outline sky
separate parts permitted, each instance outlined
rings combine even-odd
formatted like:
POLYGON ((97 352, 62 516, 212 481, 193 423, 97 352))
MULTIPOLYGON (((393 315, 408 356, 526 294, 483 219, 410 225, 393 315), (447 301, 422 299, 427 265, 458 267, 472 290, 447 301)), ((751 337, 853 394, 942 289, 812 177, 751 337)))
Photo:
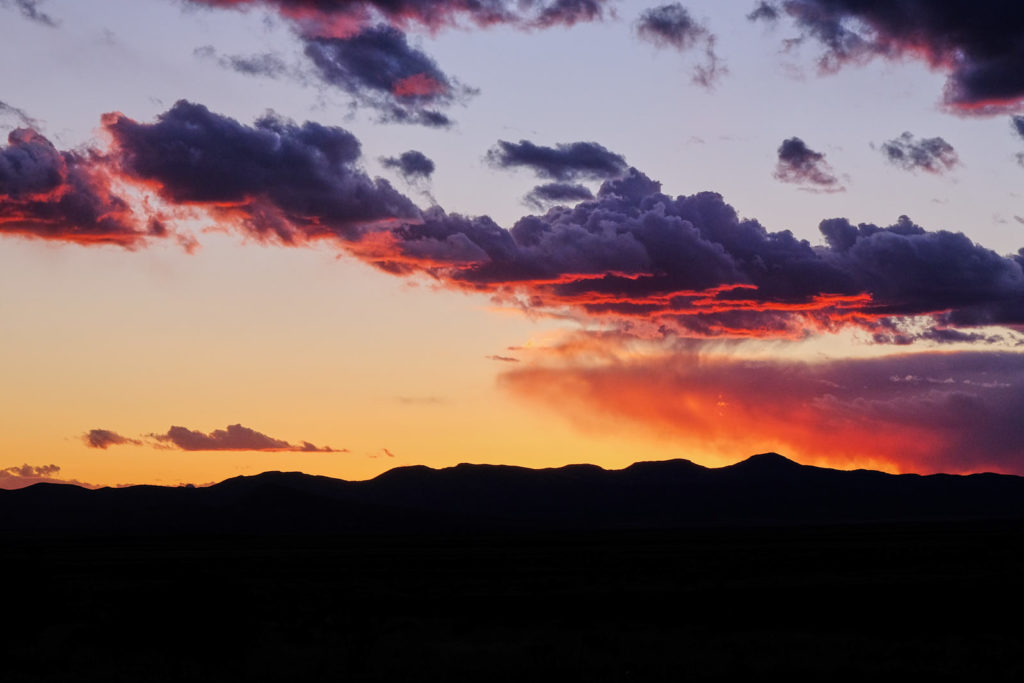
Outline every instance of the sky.
POLYGON ((754 0, 521 0, 0 0, 0 207, 0 488, 53 480, 96 486, 205 483, 276 469, 363 480, 396 466, 474 462, 546 467, 582 462, 618 469, 636 461, 681 458, 717 467, 769 450, 806 464, 902 472, 1024 472, 1024 204, 1024 7, 1010 1, 754 0))

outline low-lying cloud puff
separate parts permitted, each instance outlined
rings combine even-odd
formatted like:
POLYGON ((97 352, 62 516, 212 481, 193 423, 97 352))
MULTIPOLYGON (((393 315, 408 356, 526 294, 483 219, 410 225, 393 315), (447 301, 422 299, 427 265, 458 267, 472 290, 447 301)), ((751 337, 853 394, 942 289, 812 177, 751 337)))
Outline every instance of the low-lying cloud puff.
POLYGON ((522 167, 528 168, 540 177, 564 182, 583 178, 594 179, 614 178, 623 175, 628 167, 623 156, 612 152, 596 142, 559 143, 552 147, 537 145, 529 140, 521 140, 517 143, 501 140, 486 154, 486 160, 495 167, 505 169, 522 167))
POLYGON ((231 451, 312 452, 329 453, 342 452, 328 446, 318 447, 308 441, 303 441, 296 445, 267 435, 239 424, 205 433, 179 426, 172 426, 166 433, 149 435, 161 444, 187 451, 231 451))
POLYGON ((891 163, 906 170, 922 170, 936 175, 952 169, 961 162, 953 146, 940 137, 928 138, 916 138, 909 132, 904 132, 900 137, 885 142, 880 148, 891 163))
POLYGON ((71 484, 88 488, 98 488, 93 485, 84 483, 74 479, 65 479, 60 476, 61 467, 54 464, 35 466, 27 464, 19 466, 0 468, 0 489, 16 489, 42 483, 71 484))
POLYGON ((406 181, 426 180, 430 178, 435 170, 435 163, 423 153, 415 150, 409 150, 396 157, 382 157, 380 160, 383 166, 397 170, 406 181))
POLYGON ((129 438, 110 430, 104 429, 93 429, 83 435, 83 439, 88 447, 107 450, 110 446, 123 445, 143 445, 141 440, 129 438))
POLYGON ((777 152, 778 159, 774 176, 780 181, 801 185, 807 190, 833 192, 844 190, 825 159, 825 155, 810 149, 799 137, 793 137, 783 141, 777 152))

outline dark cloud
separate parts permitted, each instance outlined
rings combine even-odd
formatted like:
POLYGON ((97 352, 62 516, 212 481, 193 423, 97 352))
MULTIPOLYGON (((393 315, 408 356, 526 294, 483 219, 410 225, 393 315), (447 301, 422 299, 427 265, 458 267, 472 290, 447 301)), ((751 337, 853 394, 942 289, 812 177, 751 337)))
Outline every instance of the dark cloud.
POLYGON ((525 196, 526 203, 539 209, 543 208, 551 204, 577 202, 594 198, 593 194, 587 187, 577 184, 556 182, 536 186, 525 196))
POLYGON ((60 479, 60 467, 54 464, 35 466, 24 464, 24 465, 4 468, 0 468, 0 489, 14 489, 23 488, 34 484, 43 483, 71 484, 91 488, 97 487, 72 479, 60 479))
POLYGON ((992 113, 1018 107, 1024 97, 1024 5, 1014 0, 902 0, 786 0, 780 5, 802 30, 805 37, 814 39, 825 48, 820 64, 824 70, 835 70, 850 62, 861 62, 876 57, 888 59, 916 58, 925 60, 930 66, 948 73, 944 96, 945 103, 960 113, 992 113))
POLYGON ((525 28, 542 28, 559 25, 568 26, 581 22, 603 19, 606 0, 185 0, 194 5, 235 9, 246 9, 256 6, 270 7, 295 23, 308 34, 343 36, 364 25, 374 17, 382 17, 392 25, 403 26, 414 23, 434 28, 457 25, 466 21, 481 27, 504 24, 525 28))
POLYGON ((287 76, 295 76, 294 70, 290 69, 281 57, 273 53, 266 53, 251 55, 221 55, 211 44, 194 49, 194 54, 203 59, 211 60, 223 67, 244 75, 272 78, 281 78, 287 76))
POLYGON ((959 164, 959 158, 953 146, 940 137, 915 139, 911 133, 905 131, 900 137, 885 142, 880 148, 891 163, 906 170, 921 170, 936 174, 940 174, 953 168, 959 164))
POLYGON ((27 114, 24 110, 13 106, 0 100, 0 118, 7 117, 14 118, 21 126, 34 129, 38 127, 38 122, 27 114))
MULTIPOLYGON (((181 101, 152 124, 141 124, 116 113, 103 119, 114 143, 110 153, 85 157, 104 172, 154 192, 173 209, 199 207, 245 234, 296 245, 327 237, 356 257, 392 274, 424 274, 452 288, 488 293, 502 302, 545 314, 603 319, 629 334, 691 337, 800 336, 850 326, 893 338, 986 343, 987 336, 967 338, 928 330, 953 330, 990 325, 1024 327, 1024 253, 1002 257, 958 233, 926 230, 903 215, 893 225, 854 224, 843 217, 821 221, 824 245, 813 245, 788 231, 770 232, 753 219, 741 219, 719 194, 709 192, 674 197, 662 194, 660 185, 633 168, 603 184, 593 199, 523 217, 508 231, 486 216, 466 217, 433 207, 423 212, 384 181, 370 179, 357 166, 361 146, 348 131, 309 123, 299 125, 269 116, 248 127, 194 104, 181 101)), ((27 131, 18 131, 0 159, 0 228, 11 231, 11 207, 61 201, 76 162, 27 131)), ((592 142, 543 149, 526 142, 493 150, 511 165, 529 165, 543 174, 558 176, 617 172, 621 158, 592 142)))
POLYGON ((500 168, 528 167, 539 176, 559 181, 569 181, 581 178, 601 179, 617 177, 623 174, 628 167, 623 156, 612 152, 595 142, 558 143, 554 148, 537 145, 527 140, 521 140, 517 143, 501 141, 487 153, 486 158, 491 165, 500 168))
POLYGON ((670 47, 682 52, 698 48, 704 52, 705 61, 695 67, 694 81, 706 87, 710 87, 716 79, 727 72, 714 50, 716 38, 705 25, 693 19, 688 10, 678 3, 673 3, 645 10, 641 15, 636 26, 637 33, 643 39, 660 47, 670 47))
POLYGON ((159 222, 143 220, 132 211, 127 202, 110 189, 110 178, 92 152, 60 152, 44 137, 33 130, 22 128, 9 133, 7 147, 0 149, 0 233, 84 244, 114 244, 128 248, 140 246, 149 237, 163 236, 165 232, 159 222))
POLYGON ((395 169, 408 181, 429 179, 435 170, 435 163, 421 152, 414 150, 409 150, 396 157, 383 157, 379 160, 385 167, 395 169))
POLYGON ((647 434, 671 435, 677 443, 722 452, 750 452, 768 444, 805 462, 835 467, 873 467, 920 472, 972 472, 989 470, 1024 473, 1024 372, 1024 354, 995 352, 907 353, 867 359, 844 359, 813 362, 745 357, 700 350, 599 364, 571 357, 560 364, 511 368, 502 378, 502 385, 520 395, 540 402, 592 428, 632 426, 647 434))
POLYGON ((802 185, 810 189, 832 192, 844 190, 825 159, 825 155, 810 149, 799 137, 793 137, 783 141, 777 151, 778 159, 774 175, 779 181, 802 185))
POLYGON ((367 226, 399 218, 416 218, 419 209, 383 179, 370 179, 357 165, 361 153, 359 141, 346 130, 308 122, 301 126, 269 115, 249 126, 213 113, 201 105, 180 101, 151 124, 139 123, 120 114, 105 115, 104 124, 116 144, 112 157, 123 174, 137 182, 148 184, 164 199, 173 203, 208 207, 213 212, 239 219, 244 229, 261 238, 275 236, 286 244, 320 238, 356 239, 367 226))
POLYGON ((498 355, 489 355, 484 357, 487 359, 500 362, 513 363, 517 363, 521 361, 517 358, 508 356, 498 355))
POLYGON ((93 429, 83 435, 82 437, 87 446, 91 448, 106 449, 114 445, 141 445, 142 441, 123 436, 113 431, 104 429, 93 429))
POLYGON ((1011 123, 1012 129, 1016 132, 1018 136, 1024 139, 1024 115, 1015 115, 1011 117, 1011 123))
POLYGON ((776 4, 764 1, 760 1, 755 7, 747 16, 747 19, 751 21, 774 21, 780 18, 780 11, 776 4))
POLYGON ((383 121, 419 124, 436 127, 451 126, 451 121, 437 110, 466 99, 476 92, 446 75, 428 55, 409 45, 404 33, 388 25, 377 25, 345 38, 307 37, 305 52, 313 64, 319 79, 350 94, 360 103, 378 110, 383 121))
POLYGON ((26 18, 37 23, 52 27, 58 26, 56 20, 46 13, 39 9, 39 0, 0 0, 0 6, 12 8, 16 9, 26 18))
POLYGON ((214 430, 208 434, 178 426, 173 426, 164 434, 155 434, 149 435, 160 443, 187 451, 257 451, 280 452, 323 452, 327 453, 340 452, 327 446, 319 447, 305 441, 295 445, 283 440, 277 439, 236 423, 222 430, 214 430))
MULTIPOLYGON (((491 292, 495 297, 540 311, 569 311, 617 320, 622 329, 701 337, 796 336, 848 326, 889 333, 892 327, 879 327, 888 319, 922 316, 927 327, 956 328, 990 324, 1012 326, 1024 324, 1024 256, 1001 257, 958 233, 926 230, 904 217, 887 227, 830 219, 819 226, 827 244, 816 247, 787 231, 769 232, 753 219, 741 219, 720 195, 708 192, 674 198, 660 193, 660 185, 633 169, 626 177, 604 183, 595 200, 522 218, 507 232, 488 218, 451 215, 436 207, 425 213, 422 222, 393 229, 385 250, 361 252, 362 257, 386 271, 399 274, 424 272, 457 288, 491 292)), ((899 334, 928 338, 908 327, 899 334)))

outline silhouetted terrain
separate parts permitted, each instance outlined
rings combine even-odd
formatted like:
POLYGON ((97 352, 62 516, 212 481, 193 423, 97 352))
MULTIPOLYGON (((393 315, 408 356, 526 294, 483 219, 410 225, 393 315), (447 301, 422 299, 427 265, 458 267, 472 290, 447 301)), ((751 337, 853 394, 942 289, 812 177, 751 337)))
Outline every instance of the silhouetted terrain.
POLYGON ((70 486, 39 485, 0 495, 0 560, 5 584, 0 599, 0 679, 13 683, 47 681, 588 681, 758 680, 772 675, 823 680, 1022 680, 1023 596, 1019 588, 1024 569, 1024 479, 992 475, 916 477, 810 468, 764 454, 731 467, 709 470, 685 461, 639 464, 613 473, 585 465, 542 471, 507 467, 399 468, 366 483, 278 473, 232 479, 205 489, 138 487, 92 491, 70 486))
POLYGON ((510 466, 464 465, 438 470, 420 466, 393 469, 369 481, 353 482, 296 473, 271 472, 249 477, 237 477, 206 488, 140 486, 92 491, 69 485, 39 484, 18 491, 0 491, 0 532, 63 533, 275 533, 473 531, 526 529, 559 530, 663 529, 713 524, 779 524, 1024 518, 1024 478, 1005 475, 892 475, 871 471, 841 471, 800 465, 776 454, 760 454, 726 468, 706 468, 685 460, 637 463, 623 470, 609 471, 588 464, 537 470, 510 466))

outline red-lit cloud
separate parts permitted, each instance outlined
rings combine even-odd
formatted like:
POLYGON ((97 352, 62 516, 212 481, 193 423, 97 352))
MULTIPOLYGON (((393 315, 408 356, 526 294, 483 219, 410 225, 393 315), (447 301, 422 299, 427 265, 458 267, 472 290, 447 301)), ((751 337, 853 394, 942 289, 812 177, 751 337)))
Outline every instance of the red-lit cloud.
MULTIPOLYGON (((87 243, 106 241, 132 248, 151 235, 168 233, 162 222, 144 232, 125 223, 136 214, 126 201, 104 194, 77 192, 74 178, 105 179, 134 189, 169 211, 204 211, 226 228, 263 241, 298 246, 325 240, 390 274, 427 276, 451 288, 487 294, 500 302, 540 314, 601 321, 636 336, 798 338, 848 327, 864 329, 879 342, 993 342, 1000 336, 974 327, 1024 327, 1024 255, 999 256, 959 233, 926 230, 903 215, 893 225, 854 224, 841 217, 819 224, 824 243, 815 245, 786 231, 770 232, 754 219, 743 218, 717 193, 672 196, 662 193, 660 184, 631 167, 603 183, 592 199, 521 218, 508 231, 486 216, 466 217, 433 207, 424 211, 384 180, 370 178, 361 167, 361 143, 345 129, 266 117, 249 126, 182 100, 149 124, 116 113, 103 117, 112 148, 84 156, 63 155, 33 134, 21 131, 4 154, 20 161, 0 167, 0 229, 9 233, 30 225, 32 234, 87 243), (65 211, 56 225, 42 220, 43 207, 55 207, 78 197, 108 197, 109 211, 99 220, 65 211), (25 223, 26 207, 32 207, 33 222, 25 223)), ((539 168, 582 164, 571 145, 537 149, 547 154, 529 162, 539 168)))
POLYGON ((59 151, 43 136, 31 129, 21 128, 9 133, 7 146, 0 149, 0 233, 42 239, 72 242, 85 245, 112 244, 128 248, 140 247, 151 237, 164 237, 167 231, 156 218, 144 218, 133 210, 128 201, 115 193, 111 186, 112 178, 104 164, 89 153, 59 151))
POLYGON ((589 430, 631 427, 647 437, 661 436, 679 443, 683 458, 687 447, 699 452, 717 451, 730 456, 762 450, 776 450, 805 463, 845 468, 866 467, 919 472, 967 472, 991 470, 1024 474, 1024 423, 1018 417, 1024 409, 1024 355, 1011 353, 923 353, 815 362, 755 359, 690 350, 639 359, 586 361, 579 354, 554 365, 532 365, 506 372, 501 379, 506 389, 568 417, 589 430))

